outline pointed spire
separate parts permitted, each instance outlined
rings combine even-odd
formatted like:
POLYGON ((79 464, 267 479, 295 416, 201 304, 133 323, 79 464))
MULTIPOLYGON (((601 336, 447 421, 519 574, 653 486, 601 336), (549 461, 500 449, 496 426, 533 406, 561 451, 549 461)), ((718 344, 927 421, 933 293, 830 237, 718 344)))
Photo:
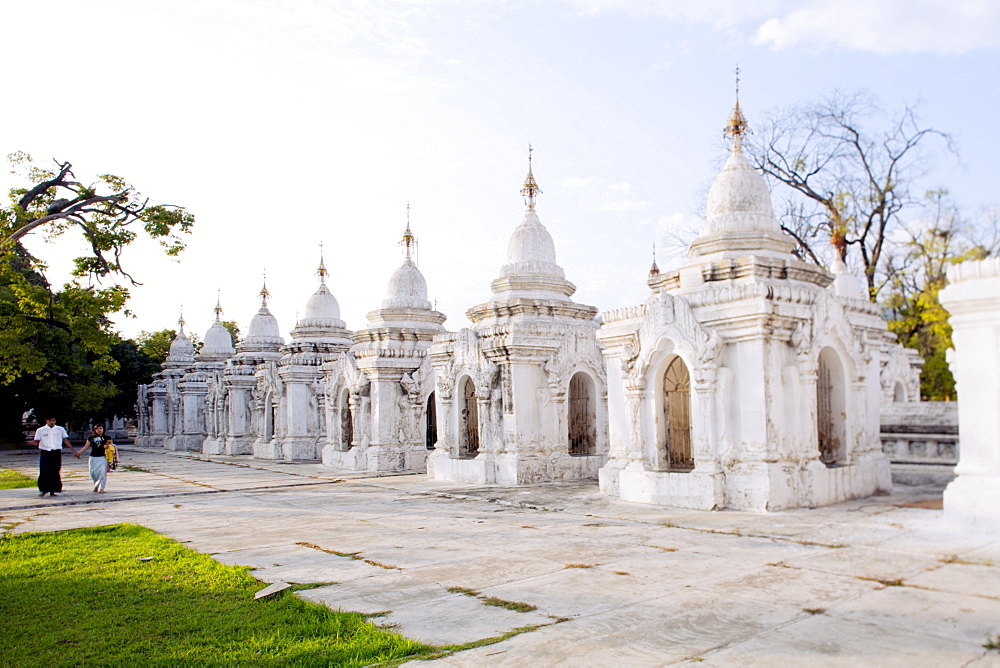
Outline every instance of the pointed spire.
POLYGON ((412 234, 410 224, 410 203, 407 201, 407 225, 399 245, 405 248, 406 260, 412 260, 412 253, 416 247, 416 237, 412 234))
POLYGON ((725 136, 732 136, 733 140, 733 145, 732 150, 738 152, 742 152, 742 141, 748 130, 747 124, 740 108, 739 101, 739 97, 740 69, 738 65, 735 69, 736 81, 736 99, 734 108, 724 132, 725 136))
POLYGON ((183 317, 183 305, 181 305, 180 310, 180 314, 178 322, 179 332, 178 336, 185 336, 184 329, 185 321, 183 317))
POLYGON ((263 285, 262 289, 259 294, 261 298, 261 307, 266 309, 267 305, 267 300, 270 294, 266 286, 266 269, 263 275, 263 285))
POLYGON ((326 276, 328 275, 328 271, 325 266, 323 255, 323 243, 321 240, 320 245, 320 263, 316 274, 320 277, 320 281, 321 285, 325 285, 326 276))
POLYGON ((535 198, 542 193, 536 182, 532 172, 532 155, 533 149, 529 141, 529 168, 521 193, 525 198, 526 205, 529 211, 534 211, 535 205, 535 198))
POLYGON ((221 306, 221 289, 217 289, 217 303, 214 309, 216 315, 215 322, 221 322, 222 307, 221 306))
POLYGON ((649 271, 649 276, 651 277, 661 274, 657 264, 656 259, 656 253, 655 242, 653 242, 652 248, 652 252, 653 258, 651 267, 649 271))

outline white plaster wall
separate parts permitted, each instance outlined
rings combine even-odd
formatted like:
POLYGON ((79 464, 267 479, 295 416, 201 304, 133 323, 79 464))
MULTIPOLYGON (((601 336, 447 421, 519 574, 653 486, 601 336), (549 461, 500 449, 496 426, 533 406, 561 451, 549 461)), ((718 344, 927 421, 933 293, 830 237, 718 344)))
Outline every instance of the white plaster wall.
POLYGON ((949 269, 949 284, 940 294, 941 303, 951 314, 954 350, 949 360, 956 382, 961 450, 955 472, 958 476, 947 488, 944 495, 944 515, 952 522, 995 534, 1000 532, 1000 381, 1000 258, 963 263, 949 269))

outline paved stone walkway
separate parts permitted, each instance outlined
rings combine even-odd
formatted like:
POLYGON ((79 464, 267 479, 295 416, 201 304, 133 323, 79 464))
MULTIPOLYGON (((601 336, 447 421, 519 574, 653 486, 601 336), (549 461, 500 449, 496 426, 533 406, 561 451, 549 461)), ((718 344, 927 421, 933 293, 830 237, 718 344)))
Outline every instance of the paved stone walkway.
MULTIPOLYGON (((893 494, 827 508, 774 513, 700 512, 627 504, 602 498, 593 482, 504 488, 472 488, 411 475, 376 476, 334 471, 315 464, 293 464, 122 447, 122 469, 109 475, 108 495, 92 494, 86 460, 64 455, 64 495, 40 499, 35 489, 0 490, 0 523, 4 532, 47 531, 121 522, 144 524, 224 563, 248 565, 262 582, 331 583, 298 594, 338 609, 385 614, 375 620, 432 645, 466 643, 530 626, 528 631, 430 663, 451 666, 654 666, 693 662, 711 666, 1000 666, 1000 652, 984 649, 987 637, 1000 635, 1000 536, 974 535, 947 525, 934 505, 941 489, 898 487, 893 494), (524 613, 483 604, 485 596, 537 606, 524 613), (466 595, 455 587, 481 593, 481 597, 466 595)), ((0 452, 0 466, 37 476, 37 451, 0 452)))

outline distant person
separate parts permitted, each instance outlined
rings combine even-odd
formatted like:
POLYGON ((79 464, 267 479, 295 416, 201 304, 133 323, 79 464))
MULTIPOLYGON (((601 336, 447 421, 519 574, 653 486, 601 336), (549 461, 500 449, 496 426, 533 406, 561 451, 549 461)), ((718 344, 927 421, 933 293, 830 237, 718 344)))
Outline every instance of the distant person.
POLYGON ((109 468, 108 451, 114 448, 112 440, 104 436, 104 426, 100 424, 94 424, 92 432, 81 449, 73 454, 78 458, 89 449, 90 451, 89 464, 90 474, 94 484, 93 492, 98 493, 105 493, 106 480, 109 468))
POLYGON ((46 424, 36 430, 32 443, 39 448, 40 452, 38 486, 40 492, 39 496, 43 497, 48 493, 52 498, 63 491, 60 472, 61 468, 62 447, 67 447, 76 452, 72 447, 65 429, 61 426, 57 426, 55 417, 46 418, 46 424))

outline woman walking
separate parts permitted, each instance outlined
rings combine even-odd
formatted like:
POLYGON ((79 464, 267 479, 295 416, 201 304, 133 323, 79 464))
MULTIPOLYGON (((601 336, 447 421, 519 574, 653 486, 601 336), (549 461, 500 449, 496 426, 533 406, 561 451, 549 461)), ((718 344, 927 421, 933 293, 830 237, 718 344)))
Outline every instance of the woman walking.
POLYGON ((94 482, 94 493, 105 493, 105 488, 108 469, 108 462, 105 451, 107 446, 112 446, 112 441, 104 436, 104 426, 96 423, 93 427, 93 432, 87 439, 83 447, 74 454, 78 458, 90 448, 89 462, 91 478, 94 482))

